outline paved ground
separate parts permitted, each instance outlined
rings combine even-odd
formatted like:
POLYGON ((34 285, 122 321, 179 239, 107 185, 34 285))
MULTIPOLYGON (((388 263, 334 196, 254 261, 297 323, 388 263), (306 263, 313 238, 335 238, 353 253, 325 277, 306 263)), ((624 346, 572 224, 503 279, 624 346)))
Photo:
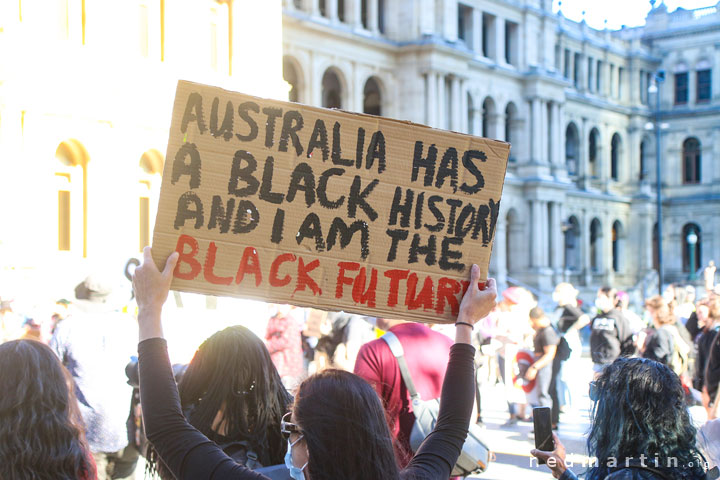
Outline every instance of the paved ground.
MULTIPOLYGON (((534 458, 529 453, 534 446, 533 424, 521 422, 511 426, 504 425, 509 418, 503 385, 485 385, 482 391, 483 409, 483 417, 486 427, 486 441, 496 457, 485 473, 467 478, 491 480, 523 479, 521 480, 550 479, 553 478, 546 466, 539 466, 534 458)), ((590 402, 588 396, 588 383, 592 375, 592 364, 588 358, 577 360, 582 363, 577 366, 578 378, 572 387, 576 404, 573 409, 561 415, 559 435, 569 455, 575 464, 572 468, 576 473, 584 471, 583 462, 587 462, 585 452, 586 435, 589 427, 589 414, 590 402)))

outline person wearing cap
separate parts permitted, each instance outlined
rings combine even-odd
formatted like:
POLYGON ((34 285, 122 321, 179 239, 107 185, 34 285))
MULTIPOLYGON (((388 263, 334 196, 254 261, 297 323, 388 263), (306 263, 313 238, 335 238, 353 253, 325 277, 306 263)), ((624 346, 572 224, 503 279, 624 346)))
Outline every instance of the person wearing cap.
POLYGON ((132 388, 127 382, 125 368, 132 355, 136 355, 137 324, 132 317, 119 311, 125 301, 129 300, 129 294, 125 298, 112 281, 102 274, 93 274, 77 285, 71 313, 57 325, 49 344, 70 373, 74 382, 80 412, 85 425, 87 441, 97 466, 99 480, 111 479, 133 479, 139 453, 129 442, 127 424, 131 404, 132 388))

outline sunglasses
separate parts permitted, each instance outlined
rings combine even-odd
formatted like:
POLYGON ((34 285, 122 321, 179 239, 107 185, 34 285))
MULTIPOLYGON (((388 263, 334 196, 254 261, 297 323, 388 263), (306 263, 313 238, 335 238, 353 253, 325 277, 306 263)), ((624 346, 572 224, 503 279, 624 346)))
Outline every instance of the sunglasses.
POLYGON ((292 412, 288 412, 282 417, 280 426, 281 432, 286 439, 289 439, 290 435, 294 433, 294 434, 301 435, 302 433, 298 425, 290 422, 289 421, 292 412))

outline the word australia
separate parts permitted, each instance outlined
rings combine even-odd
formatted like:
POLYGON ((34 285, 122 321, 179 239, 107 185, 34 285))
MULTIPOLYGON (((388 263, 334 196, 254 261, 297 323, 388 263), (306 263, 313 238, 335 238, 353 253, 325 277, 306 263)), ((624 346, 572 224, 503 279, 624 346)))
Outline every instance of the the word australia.
POLYGON ((430 189, 441 190, 445 182, 466 195, 476 194, 485 185, 478 165, 486 161, 485 154, 476 150, 458 153, 451 147, 442 152, 419 141, 401 157, 390 159, 388 141, 381 129, 370 132, 359 126, 348 127, 328 116, 307 123, 302 111, 262 105, 251 100, 237 104, 215 97, 206 105, 200 93, 190 93, 179 127, 186 140, 175 151, 171 168, 171 183, 190 187, 179 196, 174 224, 176 230, 189 227, 227 234, 247 234, 265 223, 272 243, 279 244, 286 238, 299 244, 308 239, 318 252, 357 245, 361 259, 368 258, 372 242, 370 226, 380 217, 391 220, 376 232, 387 240, 375 243, 388 251, 382 254, 392 263, 401 247, 410 264, 417 262, 420 255, 428 265, 438 263, 443 270, 462 270, 461 253, 455 250, 466 235, 476 240, 480 233, 484 245, 491 238, 497 214, 497 202, 476 205, 421 192, 430 189), (385 184, 417 185, 417 192, 411 189, 396 190, 392 197, 384 198, 376 191, 383 175, 393 171, 385 184), (459 169, 465 169, 475 181, 459 183, 459 169), (201 138, 186 139, 191 125, 199 132, 201 138), (401 161, 405 167, 388 168, 388 161, 401 161), (211 189, 200 187, 203 182, 213 182, 211 189), (202 139, 206 135, 213 138, 212 144, 202 139), (237 147, 226 148, 225 143, 237 143, 237 147), (422 230, 423 240, 413 231, 422 230), (213 147, 217 140, 223 147, 213 147), (399 171, 408 178, 397 177, 399 171))

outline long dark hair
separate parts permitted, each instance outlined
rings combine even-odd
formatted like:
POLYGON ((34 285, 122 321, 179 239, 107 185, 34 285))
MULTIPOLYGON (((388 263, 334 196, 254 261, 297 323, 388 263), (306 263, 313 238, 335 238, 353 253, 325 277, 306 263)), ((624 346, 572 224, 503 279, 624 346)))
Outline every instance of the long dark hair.
POLYGON ((328 369, 307 379, 299 387, 294 406, 294 417, 304 436, 309 454, 308 468, 311 480, 359 480, 398 479, 399 475, 394 454, 391 438, 382 404, 376 392, 366 381, 351 373, 340 370, 328 369))
POLYGON ((95 469, 90 459, 71 378, 56 356, 48 346, 33 340, 15 340, 0 345, 0 439, 0 477, 4 480, 27 480, 95 478, 95 469))
POLYGON ((704 478, 704 459, 696 447, 696 432, 686 407, 684 392, 679 378, 670 368, 656 361, 638 358, 620 358, 603 370, 596 383, 598 398, 593 407, 591 428, 587 442, 588 454, 597 458, 597 465, 589 470, 586 478, 590 480, 603 479, 613 471, 613 466, 622 467, 627 459, 639 460, 641 455, 645 456, 647 466, 666 472, 674 479, 693 479, 704 478))
MULTIPOLYGON (((202 343, 181 379, 178 386, 181 403, 190 423, 209 438, 216 441, 221 439, 228 442, 245 441, 249 443, 262 465, 267 466, 283 463, 287 445, 280 431, 280 421, 291 405, 292 398, 283 385, 264 342, 244 326, 232 326, 214 334, 202 343), (222 435, 215 433, 212 427, 220 410, 223 415, 216 424, 224 427, 222 435)), ((151 450, 148 456, 151 464, 156 463, 160 474, 165 478, 164 469, 151 450)))

